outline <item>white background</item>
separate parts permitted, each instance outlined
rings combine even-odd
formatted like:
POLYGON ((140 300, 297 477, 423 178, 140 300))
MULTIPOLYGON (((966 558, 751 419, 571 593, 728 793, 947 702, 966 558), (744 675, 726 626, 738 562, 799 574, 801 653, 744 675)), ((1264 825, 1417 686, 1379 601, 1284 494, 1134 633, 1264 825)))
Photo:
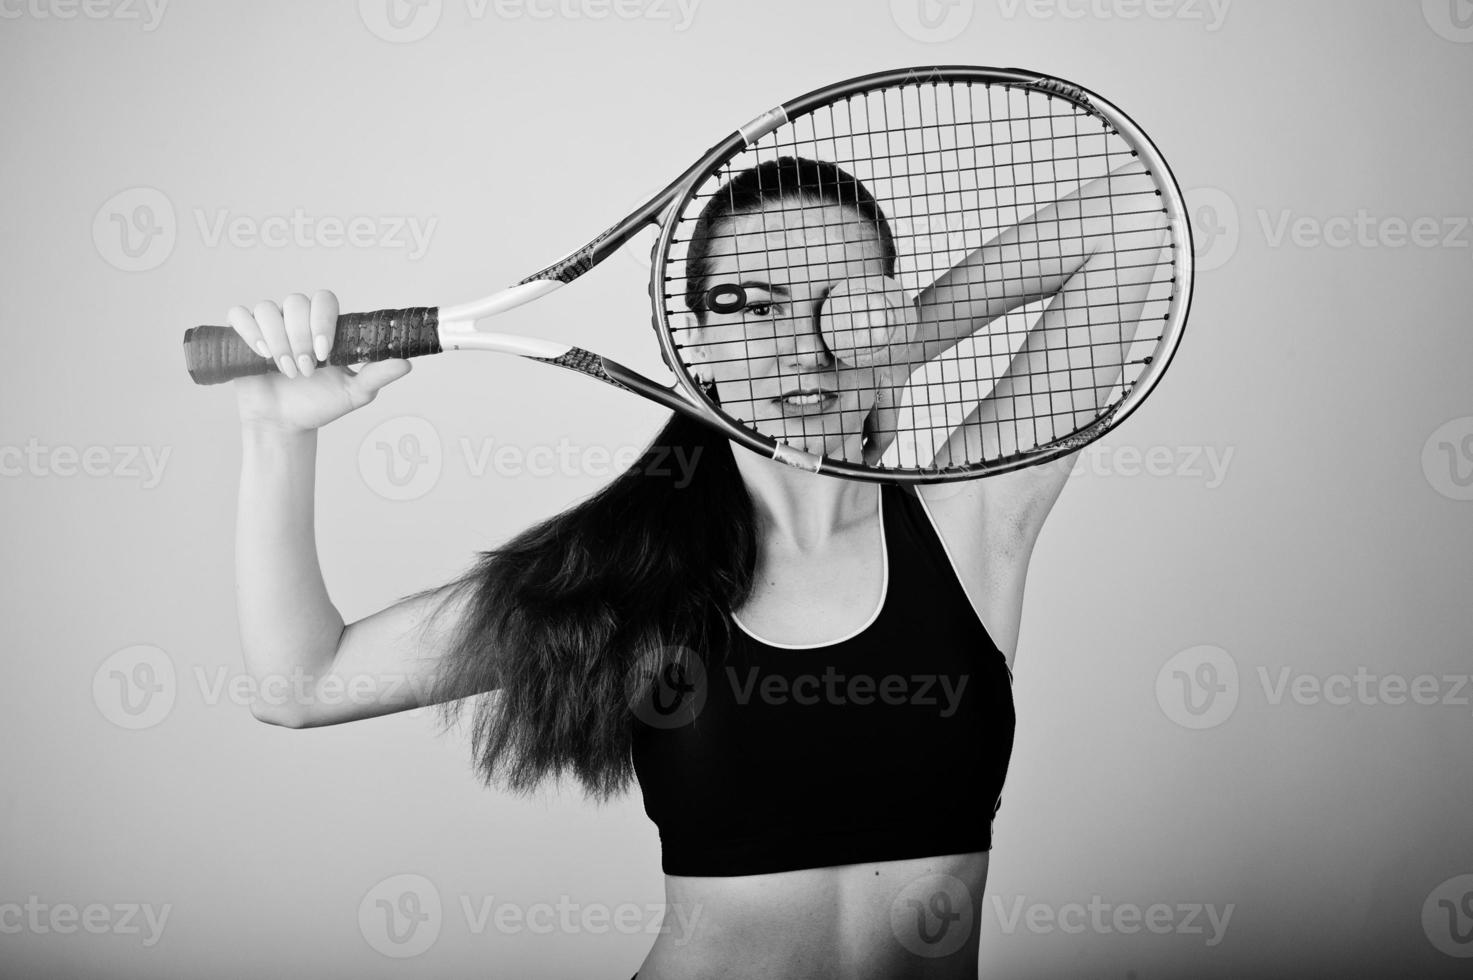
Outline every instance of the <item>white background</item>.
MULTIPOLYGON (((180 332, 240 304, 330 286, 350 309, 460 302, 521 278, 609 225, 739 123, 810 88, 883 67, 959 63, 1029 67, 1079 81, 1123 107, 1160 145, 1194 204, 1202 272, 1180 356, 1145 408, 1086 456, 1044 531, 1033 560, 1017 670, 1018 740, 997 826, 981 944, 983 975, 1010 977, 1450 976, 1467 966, 1433 892, 1472 867, 1473 689, 1444 679, 1473 671, 1473 338, 1467 309, 1473 294, 1473 7, 1466 3, 951 2, 911 1, 740 2, 502 5, 266 2, 74 7, 61 0, 0 0, 0 331, 0 441, 5 675, 0 687, 0 974, 36 976, 628 977, 654 938, 641 932, 472 930, 461 904, 644 906, 663 900, 657 837, 635 795, 598 809, 571 791, 522 802, 476 784, 464 738, 438 736, 428 711, 309 732, 267 728, 213 686, 241 672, 233 608, 232 531, 239 444, 230 390, 192 387, 182 368, 180 332), (1108 905, 1233 905, 1225 935, 1006 927, 1018 902, 1058 913, 1095 896, 1108 905), (443 904, 436 938, 412 960, 383 955, 359 920, 360 903, 401 874, 423 876, 443 904), (3 910, 31 899, 49 906, 169 906, 163 937, 33 928, 3 910), (151 714, 128 714, 119 694, 140 656, 162 685, 151 714), (1426 674, 1446 704, 1389 703, 1377 681, 1426 674), (1211 717, 1186 711, 1181 677, 1216 679, 1211 717), (301 212, 312 222, 302 243, 271 244, 269 218, 301 212), (333 245, 332 223, 368 219, 369 243, 333 245), (391 226, 397 217, 431 229, 422 255, 391 226), (222 216, 269 238, 212 234, 222 216), (1332 678, 1371 676, 1368 697, 1332 678)), ((475 554, 593 490, 611 475, 596 453, 642 446, 665 412, 570 374, 486 354, 433 359, 320 437, 318 542, 331 595, 350 621, 459 572, 475 554), (390 481, 381 444, 416 451, 427 461, 411 483, 390 481), (539 477, 526 464, 561 444, 576 462, 539 477), (484 440, 513 449, 476 476, 484 440)), ((511 316, 505 328, 574 342, 654 372, 643 259, 624 253, 561 294, 511 316)))

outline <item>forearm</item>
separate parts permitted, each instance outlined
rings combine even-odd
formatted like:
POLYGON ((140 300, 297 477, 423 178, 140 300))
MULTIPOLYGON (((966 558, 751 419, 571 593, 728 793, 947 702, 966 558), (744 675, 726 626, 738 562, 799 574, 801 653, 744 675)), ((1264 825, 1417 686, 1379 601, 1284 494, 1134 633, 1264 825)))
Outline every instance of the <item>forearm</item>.
POLYGON ((242 428, 242 466, 238 507, 236 553, 237 608, 245 667, 258 681, 270 678, 290 680, 298 675, 315 676, 332 662, 345 623, 327 594, 315 548, 314 501, 317 430, 290 430, 268 425, 247 425, 242 428))
POLYGON ((924 345, 923 359, 931 360, 995 318, 1028 303, 1055 294, 1094 256, 1129 253, 1136 245, 1135 236, 1163 226, 1165 219, 1151 178, 1137 159, 1081 186, 1077 190, 1013 225, 973 252, 924 290, 918 299, 920 318, 917 340, 924 345))

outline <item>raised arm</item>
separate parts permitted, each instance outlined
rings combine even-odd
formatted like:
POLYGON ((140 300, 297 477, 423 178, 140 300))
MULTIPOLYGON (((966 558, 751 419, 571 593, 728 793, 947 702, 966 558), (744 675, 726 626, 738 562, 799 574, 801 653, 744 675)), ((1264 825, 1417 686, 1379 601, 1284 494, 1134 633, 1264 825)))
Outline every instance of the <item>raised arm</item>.
MULTIPOLYGON (((965 458, 1004 456, 1061 438, 1094 420, 1104 406, 1104 399, 1122 375, 1125 354, 1136 334, 1141 314, 1157 272, 1168 233, 1168 221, 1152 190, 1148 206, 1138 185, 1149 181, 1138 163, 1085 187, 1095 187, 1094 196, 1086 195, 1065 210, 1105 211, 1082 218, 1055 216, 1066 244, 1077 239, 1078 259, 1054 243, 1055 255, 1034 261, 1044 278, 1046 290, 1008 290, 995 302, 978 300, 978 317, 996 315, 1043 296, 1052 296, 989 395, 975 407, 936 457, 941 465, 965 448, 965 458)), ((1041 225, 1035 220, 1022 232, 1030 237, 1039 236, 1041 225)), ((1022 245, 1002 247, 1021 251, 1022 245)))
MULTIPOLYGON (((1158 205, 1143 206, 1136 176, 1143 174, 1138 164, 1127 173, 1104 179, 1113 187, 1118 176, 1129 178, 1120 197, 1095 188, 1103 204, 1087 201, 1065 207, 1066 212, 1085 210, 1087 217, 1059 217, 1069 229, 1058 237, 1072 238, 1076 230, 1084 240, 1083 259, 1060 253, 1033 262, 1046 289, 1010 291, 976 303, 977 317, 994 316, 1053 291, 1051 299, 992 390, 972 410, 936 454, 935 463, 945 466, 952 458, 995 458, 1056 440, 1094 421, 1123 372, 1123 356, 1139 329, 1139 319, 1158 271, 1168 236, 1167 217, 1158 205), (1096 214, 1111 201, 1116 202, 1113 218, 1096 214)), ((1026 554, 1071 472, 1076 452, 1055 461, 969 483, 946 506, 962 540, 993 548, 1000 533, 1010 546, 1026 554)), ((1044 227, 1036 220, 1001 237, 1014 242, 997 246, 997 253, 1021 262, 1022 240, 1037 239, 1044 227)))
MULTIPOLYGON (((910 363, 927 363, 1001 315, 1033 301, 1056 294, 1072 276, 1099 253, 1129 254, 1130 250, 1155 248, 1131 236, 1165 228, 1165 217, 1152 178, 1137 158, 1090 182, 994 237, 921 291, 917 298, 919 318, 910 363)), ((1147 261, 1140 254, 1132 262, 1147 261)))
MULTIPOLYGON (((1086 421, 1122 370, 1115 353, 1132 335, 1166 238, 1167 219, 1151 176, 1136 158, 999 233, 921 291, 916 300, 918 319, 912 339, 895 362, 918 367, 938 358, 997 318, 1038 299, 1054 297, 1000 380, 934 457, 939 466, 957 458, 993 457, 1052 440, 1086 421)), ((872 454, 881 454, 894 439, 904 378, 896 376, 891 387, 882 388, 874 413, 872 454)))
MULTIPOLYGON (((956 459, 994 458, 1052 441, 1093 420, 1123 371, 1122 353, 1135 333, 1167 240, 1168 223, 1142 166, 1133 162, 1049 207, 992 240, 938 280, 920 299, 924 332, 917 342, 934 358, 993 319, 1034 300, 1051 297, 997 383, 952 432, 933 459, 941 467, 956 459)), ((1013 624, 997 635, 1009 650, 1016 647, 1027 568, 1040 530, 1070 475, 1077 453, 1053 461, 977 480, 919 487, 968 592, 994 623, 1013 624)), ((894 391, 882 390, 881 411, 894 411, 894 391)))
MULTIPOLYGON (((409 371, 408 361, 386 361, 364 366, 357 374, 335 367, 313 369, 309 357, 290 376, 276 373, 234 381, 241 421, 242 455, 236 543, 237 606, 243 659, 255 692, 252 713, 263 722, 294 728, 334 724, 422 706, 459 609, 446 589, 404 600, 352 624, 346 624, 327 593, 315 547, 314 496, 317 428, 372 401, 381 387, 409 371)), ((325 335, 330 346, 338 305, 331 293, 320 293, 310 301, 298 294, 287 298, 281 308, 270 302, 230 310, 229 322, 254 349, 259 341, 267 355, 296 367, 298 355, 312 351, 314 337, 325 335)))

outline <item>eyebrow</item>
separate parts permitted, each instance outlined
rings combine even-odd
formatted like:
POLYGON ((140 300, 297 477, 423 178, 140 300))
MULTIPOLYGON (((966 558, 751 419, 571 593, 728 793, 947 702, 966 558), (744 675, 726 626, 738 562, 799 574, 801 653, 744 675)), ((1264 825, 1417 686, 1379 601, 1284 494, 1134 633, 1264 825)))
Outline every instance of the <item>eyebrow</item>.
POLYGON ((752 288, 760 289, 775 295, 786 297, 790 296, 790 292, 788 288, 781 286, 777 286, 758 281, 749 280, 744 281, 739 284, 743 289, 752 288))

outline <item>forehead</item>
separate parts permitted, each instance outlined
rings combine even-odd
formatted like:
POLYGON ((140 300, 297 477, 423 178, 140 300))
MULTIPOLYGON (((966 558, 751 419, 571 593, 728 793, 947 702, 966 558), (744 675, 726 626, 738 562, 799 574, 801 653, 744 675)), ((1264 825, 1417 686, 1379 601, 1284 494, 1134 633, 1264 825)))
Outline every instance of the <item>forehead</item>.
POLYGON ((885 259, 879 229, 853 208, 827 203, 821 204, 789 197, 768 204, 761 210, 737 214, 717 223, 707 255, 712 277, 751 279, 784 286, 798 296, 809 286, 878 272, 885 259))

